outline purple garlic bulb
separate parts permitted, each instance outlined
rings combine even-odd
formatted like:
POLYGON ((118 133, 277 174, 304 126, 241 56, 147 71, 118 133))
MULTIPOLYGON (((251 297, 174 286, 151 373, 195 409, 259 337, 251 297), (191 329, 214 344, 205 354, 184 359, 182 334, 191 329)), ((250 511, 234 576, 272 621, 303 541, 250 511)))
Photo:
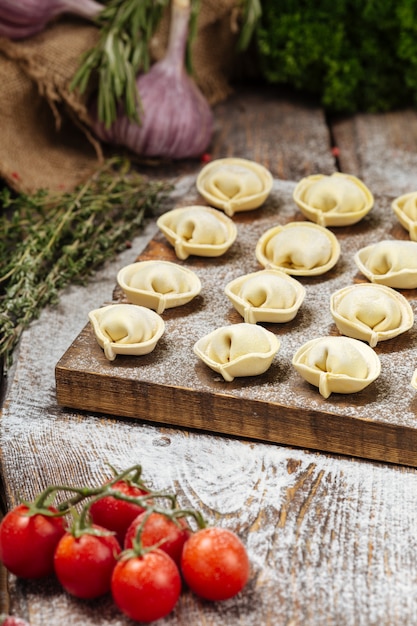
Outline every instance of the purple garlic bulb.
POLYGON ((116 121, 107 129, 102 122, 95 122, 94 129, 100 139, 108 143, 124 146, 141 156, 180 159, 200 156, 207 148, 212 138, 213 126, 213 116, 209 104, 186 70, 184 61, 190 12, 189 4, 178 0, 174 0, 173 4, 167 52, 165 58, 154 64, 147 73, 139 75, 136 82, 140 100, 139 123, 134 122, 121 112, 116 121))
POLYGON ((66 13, 71 13, 89 19, 95 18, 103 9, 103 5, 93 0, 0 0, 0 36, 6 37, 15 40, 31 36, 43 30, 49 21, 61 14, 66 13))

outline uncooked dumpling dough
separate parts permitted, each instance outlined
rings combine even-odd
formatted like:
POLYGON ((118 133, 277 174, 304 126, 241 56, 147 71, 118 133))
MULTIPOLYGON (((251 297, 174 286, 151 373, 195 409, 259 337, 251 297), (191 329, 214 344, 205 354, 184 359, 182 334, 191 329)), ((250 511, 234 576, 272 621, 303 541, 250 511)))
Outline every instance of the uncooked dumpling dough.
POLYGON ((210 205, 224 210, 227 215, 232 216, 236 212, 258 208, 264 203, 273 186, 273 178, 270 172, 263 166, 251 160, 236 158, 216 159, 203 167, 197 179, 197 188, 200 193, 210 205))
POLYGON ((160 315, 165 309, 182 305, 187 303, 201 292, 201 283, 197 275, 190 269, 168 261, 155 260, 153 261, 140 261, 126 266, 119 271, 117 278, 118 283, 130 302, 153 309, 160 315))
POLYGON ((391 288, 384 285, 364 283, 346 287, 332 294, 330 306, 332 316, 340 332, 350 337, 367 341, 371 347, 375 347, 378 342, 392 338, 410 329, 414 322, 414 316, 412 308, 403 295, 391 288))
POLYGON ((305 217, 322 226, 343 226, 353 224, 362 219, 371 209, 374 203, 373 195, 363 182, 354 176, 341 173, 335 173, 329 176, 325 175, 313 175, 302 179, 297 185, 293 194, 294 200, 305 217))
POLYGON ((219 328, 197 341, 194 346, 194 353, 213 370, 220 373, 226 381, 231 382, 236 376, 252 376, 264 373, 270 366, 274 357, 280 346, 280 342, 276 335, 262 327, 246 323, 241 323, 219 328))
POLYGON ((295 279, 281 271, 272 269, 266 269, 252 273, 237 278, 226 285, 225 292, 246 323, 269 322, 286 322, 292 320, 296 315, 305 297, 305 288, 295 279))
POLYGON ((417 241, 417 192, 411 192, 395 199, 392 203, 392 208, 402 226, 409 232, 410 238, 413 241, 417 241))
POLYGON ((354 257, 355 262, 361 272, 372 282, 385 285, 390 287, 402 289, 412 289, 417 287, 417 242, 398 240, 384 240, 373 244, 359 250, 354 257))
POLYGON ((304 276, 323 274, 332 268, 340 257, 340 245, 334 234, 326 228, 310 222, 291 222, 285 225, 280 225, 267 230, 258 241, 255 252, 258 260, 264 267, 279 269, 288 274, 304 276))
POLYGON ((413 373, 411 381, 411 386, 415 389, 417 389, 417 368, 416 368, 413 373))
POLYGON ((117 354, 134 355, 142 355, 151 352, 162 335, 165 327, 163 320, 158 314, 147 308, 130 304, 113 304, 91 311, 89 315, 97 341, 103 349, 107 359, 114 360, 117 354))
POLYGON ((174 247, 177 257, 184 260, 191 254, 210 257, 216 257, 225 253, 237 238, 237 228, 233 221, 228 217, 219 211, 210 207, 200 206, 191 206, 174 209, 165 213, 157 219, 157 225, 174 247))
POLYGON ((361 391, 379 376, 381 368, 379 358, 371 347, 359 340, 348 337, 327 336, 309 341, 299 348, 293 357, 292 364, 302 377, 308 382, 318 387, 320 393, 324 398, 328 398, 332 392, 346 394, 361 391))

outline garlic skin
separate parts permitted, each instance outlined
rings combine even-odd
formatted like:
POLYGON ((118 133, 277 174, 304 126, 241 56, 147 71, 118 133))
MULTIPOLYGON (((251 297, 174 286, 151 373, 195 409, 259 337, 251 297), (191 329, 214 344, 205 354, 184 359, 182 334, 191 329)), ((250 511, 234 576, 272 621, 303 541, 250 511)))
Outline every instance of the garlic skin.
POLYGON ((41 32, 52 19, 64 13, 71 13, 89 19, 95 18, 103 9, 103 5, 93 0, 18 0, 0 0, 0 36, 16 40, 31 36, 41 32))
POLYGON ((156 62, 147 73, 139 75, 136 82, 140 103, 139 117, 140 123, 133 122, 121 112, 117 120, 108 128, 98 120, 93 125, 93 129, 101 141, 129 148, 133 152, 141 156, 177 159, 198 157, 207 149, 212 137, 213 129, 213 117, 211 109, 207 101, 185 69, 184 60, 190 13, 190 6, 184 6, 174 0, 172 7, 171 21, 167 53, 163 60, 156 62))

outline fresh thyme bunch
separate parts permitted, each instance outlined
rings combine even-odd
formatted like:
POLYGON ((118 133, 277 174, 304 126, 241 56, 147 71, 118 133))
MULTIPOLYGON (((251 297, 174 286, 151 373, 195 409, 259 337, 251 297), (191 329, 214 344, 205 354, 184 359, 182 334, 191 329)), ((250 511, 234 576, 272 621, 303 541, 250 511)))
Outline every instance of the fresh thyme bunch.
POLYGON ((32 195, 13 196, 7 187, 0 192, 0 204, 3 208, 0 217, 0 358, 4 359, 6 364, 10 363, 13 351, 24 329, 38 316, 45 305, 57 301, 60 289, 72 282, 81 282, 104 261, 126 246, 126 241, 137 232, 142 224, 146 211, 150 211, 169 190, 168 183, 150 181, 133 171, 128 160, 117 157, 109 160, 85 183, 77 187, 74 191, 58 195, 50 195, 43 189, 32 195))

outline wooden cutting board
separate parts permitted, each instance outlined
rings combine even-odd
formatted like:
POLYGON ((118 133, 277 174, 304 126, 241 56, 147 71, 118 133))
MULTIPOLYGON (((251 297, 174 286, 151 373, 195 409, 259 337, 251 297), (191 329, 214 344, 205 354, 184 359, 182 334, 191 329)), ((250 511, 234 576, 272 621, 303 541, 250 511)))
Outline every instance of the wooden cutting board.
MULTIPOLYGON (((392 198, 376 196, 374 209, 359 223, 350 227, 331 228, 341 243, 341 256, 335 268, 322 276, 299 279, 306 288, 305 300, 296 318, 286 324, 264 325, 280 337, 281 346, 270 369, 262 376, 241 378, 226 382, 193 354, 193 345, 200 337, 221 326, 241 322, 241 318, 224 294, 224 286, 237 276, 262 269, 255 258, 255 245, 262 233, 274 225, 305 220, 291 199, 295 183, 275 180, 273 192, 265 205, 258 210, 234 215, 238 230, 237 240, 227 254, 217 259, 190 258, 180 262, 161 233, 153 238, 138 260, 161 259, 177 262, 195 271, 202 281, 202 293, 189 304, 163 312, 166 332, 151 354, 139 357, 118 357, 112 362, 107 361, 88 323, 56 365, 56 390, 58 403, 66 407, 246 438, 343 454, 417 467, 417 393, 409 384, 417 363, 415 326, 405 334, 378 344, 375 349, 381 359, 381 376, 363 391, 349 395, 333 394, 327 399, 322 398, 317 389, 303 380, 290 364, 293 354, 304 342, 316 337, 339 334, 330 314, 330 296, 336 290, 357 282, 367 282, 354 265, 353 255, 360 248, 386 238, 409 239, 408 234, 398 223, 390 207, 392 198)), ((414 311, 417 305, 417 290, 403 290, 414 311)), ((123 301, 123 295, 117 287, 112 301, 123 301)))

